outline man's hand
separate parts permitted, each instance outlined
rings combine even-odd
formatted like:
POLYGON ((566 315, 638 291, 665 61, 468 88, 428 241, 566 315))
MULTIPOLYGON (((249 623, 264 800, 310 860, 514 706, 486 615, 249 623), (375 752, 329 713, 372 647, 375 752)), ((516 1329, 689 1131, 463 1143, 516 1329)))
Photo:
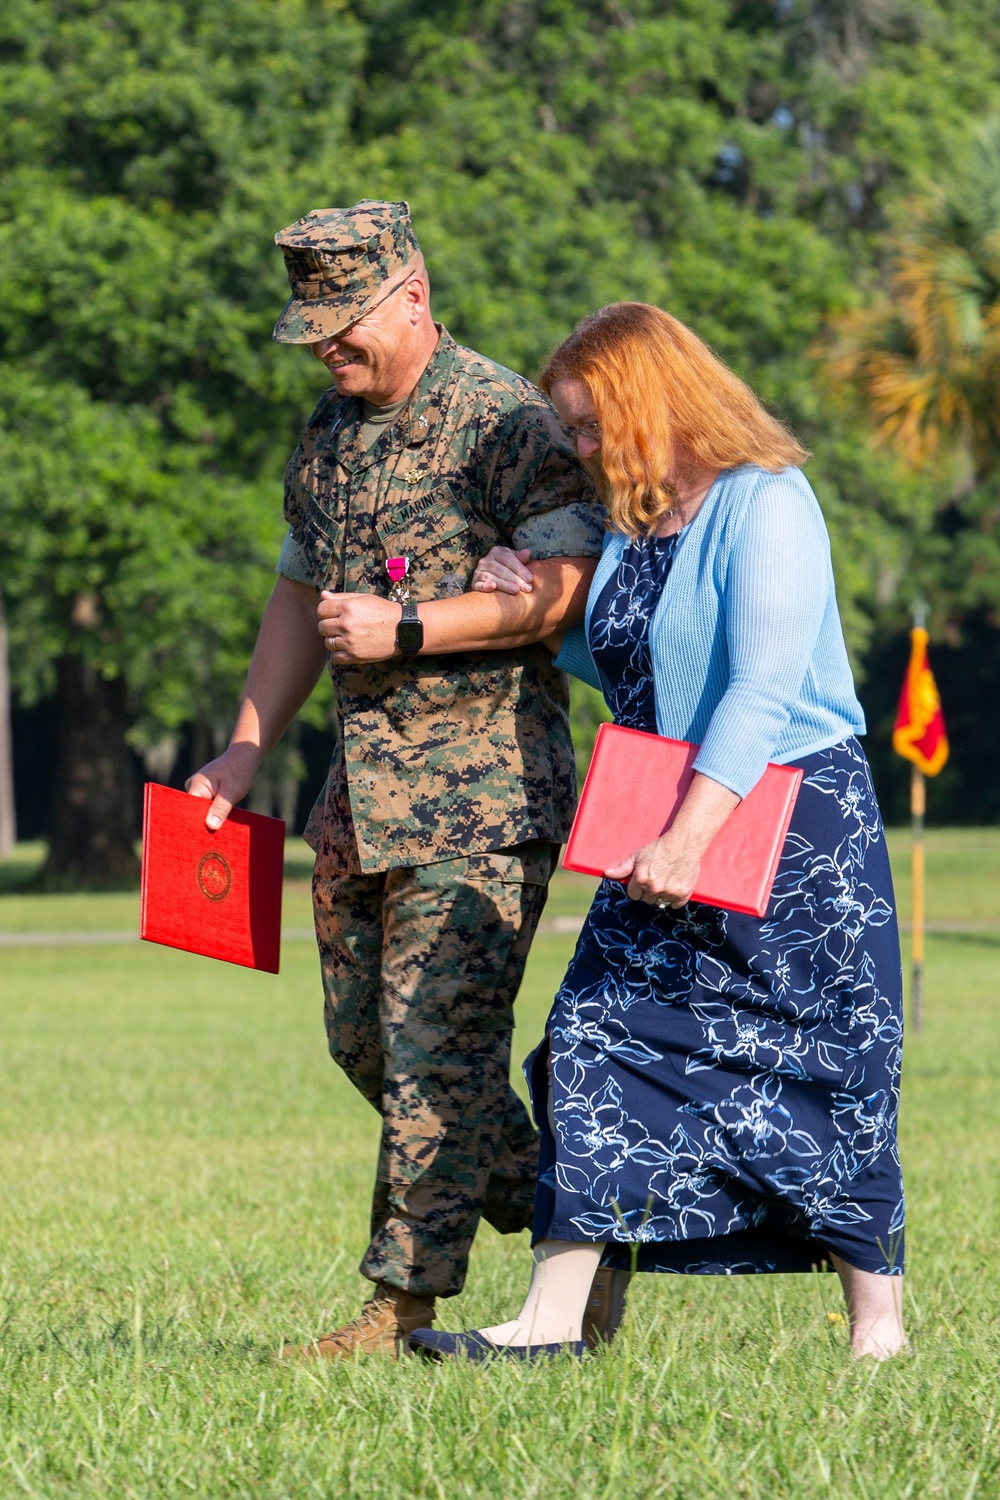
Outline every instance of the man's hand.
POLYGON ((185 784, 185 790, 192 795, 212 802, 206 816, 206 826, 211 830, 219 829, 231 811, 248 794, 262 755, 256 746, 245 743, 231 744, 223 754, 196 772, 185 784))
POLYGON ((398 655, 396 632, 401 614, 400 604, 374 595, 323 591, 317 610, 320 634, 332 661, 340 665, 387 660, 398 655))

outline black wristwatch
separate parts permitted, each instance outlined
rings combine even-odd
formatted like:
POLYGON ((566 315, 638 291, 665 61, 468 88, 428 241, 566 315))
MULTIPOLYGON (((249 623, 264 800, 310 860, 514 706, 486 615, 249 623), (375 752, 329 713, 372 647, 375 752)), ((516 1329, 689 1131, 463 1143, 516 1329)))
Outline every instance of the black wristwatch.
POLYGON ((401 604, 401 615, 396 634, 397 645, 404 658, 414 657, 419 653, 423 645, 424 636, 423 625, 419 618, 416 604, 411 601, 401 604))

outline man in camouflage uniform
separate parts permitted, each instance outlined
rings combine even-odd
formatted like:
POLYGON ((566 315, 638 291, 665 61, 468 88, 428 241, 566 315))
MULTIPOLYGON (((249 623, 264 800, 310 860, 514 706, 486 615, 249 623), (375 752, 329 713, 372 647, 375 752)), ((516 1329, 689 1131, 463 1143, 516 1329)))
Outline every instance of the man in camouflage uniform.
POLYGON ((347 210, 317 210, 278 234, 293 293, 273 333, 278 341, 310 345, 332 376, 288 466, 285 494, 287 533, 230 748, 189 782, 191 792, 213 799, 207 822, 217 825, 247 789, 257 766, 313 687, 328 654, 336 690, 339 733, 327 784, 305 835, 316 851, 314 902, 330 1052, 384 1120, 368 1247, 360 1268, 377 1290, 357 1319, 296 1353, 394 1352, 409 1332, 433 1319, 434 1298, 459 1292, 480 1216, 505 1233, 531 1224, 539 1141, 523 1106, 509 1085, 512 1008, 557 852, 571 821, 575 793, 566 686, 541 639, 582 612, 603 532, 592 489, 544 396, 522 378, 456 344, 430 316, 426 273, 405 204, 364 201, 347 210), (476 561, 496 543, 532 550, 535 587, 519 597, 468 592, 476 561))

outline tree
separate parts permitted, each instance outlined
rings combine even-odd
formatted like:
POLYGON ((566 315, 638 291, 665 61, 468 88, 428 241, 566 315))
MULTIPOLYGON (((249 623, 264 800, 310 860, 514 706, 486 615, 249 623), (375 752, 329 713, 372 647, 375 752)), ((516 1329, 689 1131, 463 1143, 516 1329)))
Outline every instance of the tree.
MULTIPOLYGON (((661 303, 696 326, 816 451, 809 472, 830 522, 842 609, 856 658, 886 614, 919 532, 929 558, 940 543, 932 481, 869 449, 866 416, 821 387, 811 351, 826 321, 865 299, 877 280, 884 233, 899 205, 967 135, 969 115, 1000 108, 997 58, 982 42, 983 16, 971 0, 781 0, 221 0, 10 0, 0 17, 0 442, 7 468, 0 519, 0 560, 18 702, 59 692, 65 737, 48 879, 115 878, 133 866, 126 741, 163 770, 182 732, 208 748, 229 720, 278 544, 280 471, 323 377, 306 355, 270 346, 268 333, 287 292, 272 233, 310 208, 372 196, 409 198, 431 268, 436 309, 457 336, 529 375, 578 317, 605 301, 634 297, 661 303), (99 847, 114 803, 121 827, 99 847), (97 787, 120 788, 100 804, 97 787)), ((979 484, 960 516, 987 549, 990 488, 979 484)))
POLYGON ((280 539, 280 474, 298 426, 320 382, 307 361, 270 348, 268 333, 285 294, 273 230, 339 190, 337 167, 362 35, 348 14, 319 0, 189 0, 166 7, 149 0, 45 5, 14 1, 0 21, 0 338, 5 364, 0 393, 0 442, 5 470, 0 549, 16 690, 25 704, 54 691, 60 700, 61 745, 45 875, 49 885, 121 880, 134 873, 134 801, 128 745, 149 750, 192 719, 211 730, 230 717, 280 539))
POLYGON ((11 734, 7 628, 2 596, 0 592, 0 860, 12 851, 16 837, 16 826, 11 734))
POLYGON ((77 386, 5 370, 0 380, 0 459, 6 487, 0 536, 8 595, 18 627, 13 676, 24 700, 54 690, 60 703, 58 776, 52 803, 48 884, 128 880, 135 872, 132 765, 129 749, 200 714, 227 713, 267 582, 262 564, 275 543, 271 499, 238 478, 199 471, 197 448, 164 441, 160 421, 148 408, 95 401, 77 386), (48 432, 48 446, 39 448, 39 433, 48 432))
POLYGON ((977 483, 1000 466, 1000 122, 983 127, 971 148, 965 172, 941 187, 935 195, 908 204, 911 225, 893 240, 885 293, 872 305, 843 320, 832 362, 835 375, 855 383, 865 395, 878 437, 895 448, 907 464, 916 469, 937 457, 942 448, 963 449, 977 483))
MULTIPOLYGON (((902 631, 908 606, 918 597, 932 601, 932 627, 951 654, 938 660, 954 754, 934 801, 953 822, 996 818, 997 800, 989 762, 999 729, 994 683, 1000 616, 1000 122, 980 126, 954 174, 902 205, 886 261, 884 284, 872 301, 841 320, 828 354, 832 376, 854 390, 869 415, 876 440, 933 490, 933 505, 911 526, 886 618, 902 631)), ((891 680, 874 694, 875 724, 888 729, 904 653, 891 636, 879 644, 877 663, 891 680)))
POLYGON ((914 536, 912 567, 914 582, 934 596, 944 620, 958 621, 970 608, 985 607, 1000 625, 1000 551, 996 532, 1000 513, 1000 121, 981 126, 967 152, 963 168, 935 190, 907 202, 905 227, 891 240, 884 289, 871 304, 842 319, 829 357, 833 375, 854 387, 866 405, 878 441, 895 451, 910 470, 931 472, 939 485, 937 523, 914 536))

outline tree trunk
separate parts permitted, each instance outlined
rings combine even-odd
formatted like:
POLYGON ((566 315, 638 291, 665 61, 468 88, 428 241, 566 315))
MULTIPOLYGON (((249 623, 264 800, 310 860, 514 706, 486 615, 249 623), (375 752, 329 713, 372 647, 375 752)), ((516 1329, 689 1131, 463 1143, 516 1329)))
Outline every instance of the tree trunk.
POLYGON ((10 720, 10 702, 7 637, 2 595, 0 593, 0 859, 10 855, 16 840, 16 831, 12 747, 10 720))
POLYGON ((50 807, 48 856, 41 876, 44 888, 58 890, 115 886, 135 883, 141 866, 133 848, 136 835, 134 765, 125 739, 130 724, 126 687, 122 677, 106 680, 72 654, 61 658, 57 668, 60 726, 56 774, 50 807))

